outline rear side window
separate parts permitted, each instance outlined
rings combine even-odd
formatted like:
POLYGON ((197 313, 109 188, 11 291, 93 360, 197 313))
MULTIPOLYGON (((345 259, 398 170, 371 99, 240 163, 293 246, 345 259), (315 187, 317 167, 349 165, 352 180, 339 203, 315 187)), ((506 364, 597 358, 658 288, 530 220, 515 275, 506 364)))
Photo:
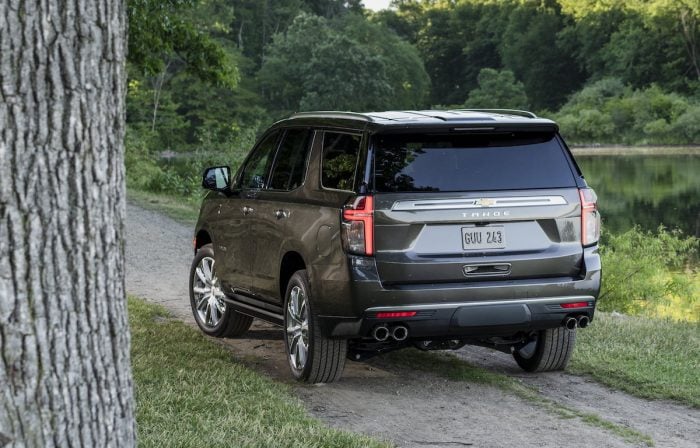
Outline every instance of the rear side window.
POLYGON ((354 180, 361 140, 361 135, 355 134, 328 132, 324 132, 323 144, 322 167, 322 186, 325 188, 343 190, 353 190, 354 180))
POLYGON ((267 178, 279 135, 279 131, 274 131, 266 136, 255 148, 252 153, 247 162, 241 177, 241 187, 245 189, 257 189, 264 188, 267 178))
POLYGON ((290 129, 285 133, 276 157, 274 166, 269 185, 270 189, 290 191, 295 189, 303 183, 305 172, 306 162, 311 140, 312 132, 307 129, 290 129))
POLYGON ((519 132, 519 133, 444 135, 419 134, 379 135, 375 137, 375 189, 380 192, 474 191, 574 187, 576 183, 564 151, 556 140, 554 133, 519 132))

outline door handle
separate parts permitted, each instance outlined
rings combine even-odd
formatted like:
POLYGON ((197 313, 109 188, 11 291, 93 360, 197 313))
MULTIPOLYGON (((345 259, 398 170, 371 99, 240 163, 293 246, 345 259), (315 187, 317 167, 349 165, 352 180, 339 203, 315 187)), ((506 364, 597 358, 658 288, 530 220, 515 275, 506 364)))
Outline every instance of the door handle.
POLYGON ((274 212, 277 219, 281 219, 286 218, 289 216, 289 211, 287 210, 279 209, 274 212))
POLYGON ((255 211, 254 208, 246 206, 243 206, 241 209, 244 215, 247 215, 254 212, 255 211))

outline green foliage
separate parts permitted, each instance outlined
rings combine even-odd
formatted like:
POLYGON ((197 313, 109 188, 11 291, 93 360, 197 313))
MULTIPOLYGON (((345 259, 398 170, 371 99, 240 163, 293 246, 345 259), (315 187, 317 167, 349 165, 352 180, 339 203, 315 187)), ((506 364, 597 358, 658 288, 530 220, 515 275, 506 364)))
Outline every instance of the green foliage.
POLYGON ((422 105, 429 83, 416 51, 388 29, 380 25, 372 24, 353 14, 347 14, 330 21, 321 17, 301 13, 286 32, 276 35, 268 49, 268 54, 259 73, 260 82, 271 108, 277 111, 274 115, 283 115, 295 110, 368 110, 416 107, 422 105))
POLYGON ((516 80, 514 74, 509 70, 498 71, 490 68, 485 68, 480 71, 478 78, 479 87, 471 91, 464 105, 469 108, 495 108, 528 109, 528 100, 522 83, 516 80))
POLYGON ((232 88, 238 83, 238 73, 235 65, 225 50, 205 32, 193 22, 191 17, 198 3, 196 0, 129 0, 127 6, 129 25, 129 62, 141 72, 150 75, 158 74, 165 70, 167 59, 176 57, 185 62, 187 71, 204 81, 232 88))
POLYGON ((557 35, 565 28, 565 19, 560 13, 557 7, 539 6, 534 2, 524 2, 513 8, 509 17, 508 24, 504 30, 499 48, 502 59, 503 66, 513 71, 516 77, 521 80, 525 86, 525 90, 534 108, 539 110, 556 108, 563 103, 568 95, 582 85, 586 76, 580 72, 570 54, 559 46, 557 35))
POLYGON ((688 94, 700 78, 700 19, 700 8, 694 0, 664 0, 621 2, 602 0, 558 0, 544 1, 494 0, 431 1, 403 0, 396 2, 396 10, 379 12, 374 19, 391 27, 419 49, 432 82, 431 100, 433 104, 458 104, 464 102, 469 92, 476 88, 478 74, 482 68, 510 69, 523 84, 530 103, 537 110, 557 110, 566 100, 567 96, 581 88, 585 83, 613 76, 635 89, 643 89, 654 83, 664 90, 688 94))
POLYGON ((386 80, 386 64, 381 58, 373 55, 369 49, 344 35, 336 35, 312 49, 312 58, 304 65, 301 83, 304 93, 297 106, 297 110, 372 110, 385 108, 394 91, 386 80))
POLYGON ((161 174, 161 170, 150 155, 149 146, 146 138, 142 135, 127 127, 125 138, 125 164, 127 179, 127 187, 142 190, 150 189, 152 180, 161 174))
POLYGON ((624 86, 621 80, 613 78, 606 78, 590 85, 573 95, 556 115, 565 138, 572 143, 587 143, 592 142, 605 143, 644 144, 650 143, 661 144, 693 144, 700 143, 700 127, 695 119, 700 113, 700 104, 678 94, 666 92, 656 85, 640 90, 634 90, 628 86, 624 86))
POLYGON ((402 39, 388 27, 368 21, 363 17, 357 14, 347 14, 331 23, 332 27, 343 34, 352 38, 368 49, 372 55, 376 55, 384 61, 386 81, 392 90, 392 97, 387 108, 400 109, 417 109, 425 106, 430 86, 430 80, 424 68, 423 62, 416 48, 406 41, 402 39))
MULTIPOLYGON (((647 312, 653 315, 656 308, 679 297, 689 312, 698 313, 696 304, 700 303, 700 298, 694 290, 691 277, 684 272, 698 254, 699 238, 683 236, 679 231, 669 231, 660 226, 656 233, 642 231, 637 227, 620 234, 606 234, 600 249, 603 265, 603 282, 599 302, 599 308, 604 311, 617 311, 632 314, 643 314, 647 312)), ((700 316, 696 316, 693 320, 697 321, 700 316)))
POLYGON ((635 0, 623 2, 612 2, 604 0, 558 0, 564 12, 574 18, 577 26, 583 24, 583 28, 577 33, 586 58, 596 59, 602 64, 597 68, 598 74, 591 72, 593 79, 598 79, 603 76, 617 76, 637 88, 653 83, 669 89, 687 91, 689 86, 700 77, 699 51, 697 44, 700 39, 700 4, 695 0, 635 0), (591 28, 599 28, 598 38, 595 34, 591 28), (594 46, 587 45, 592 41, 599 42, 594 46))

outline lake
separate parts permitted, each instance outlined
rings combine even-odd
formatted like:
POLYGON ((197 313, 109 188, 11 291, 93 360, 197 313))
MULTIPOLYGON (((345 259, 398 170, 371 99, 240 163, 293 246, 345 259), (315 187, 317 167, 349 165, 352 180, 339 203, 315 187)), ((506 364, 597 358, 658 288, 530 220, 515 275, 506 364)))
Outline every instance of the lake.
POLYGON ((637 224, 643 229, 654 230, 661 224, 672 229, 678 228, 687 234, 700 236, 700 151, 689 150, 686 154, 677 154, 669 155, 659 154, 663 149, 652 154, 643 150, 625 149, 609 155, 596 155, 594 150, 574 150, 576 159, 584 174, 588 183, 596 192, 605 230, 615 232, 623 231, 637 224))

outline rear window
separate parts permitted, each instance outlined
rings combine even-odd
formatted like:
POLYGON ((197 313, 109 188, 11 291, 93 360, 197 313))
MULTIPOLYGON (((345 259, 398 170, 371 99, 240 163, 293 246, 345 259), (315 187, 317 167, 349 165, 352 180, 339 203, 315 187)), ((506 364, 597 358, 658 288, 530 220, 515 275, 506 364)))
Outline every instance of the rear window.
POLYGON ((469 191, 575 187, 576 183, 565 154, 556 139, 554 133, 523 133, 445 135, 421 134, 405 134, 379 135, 375 137, 375 187, 378 192, 469 191))

